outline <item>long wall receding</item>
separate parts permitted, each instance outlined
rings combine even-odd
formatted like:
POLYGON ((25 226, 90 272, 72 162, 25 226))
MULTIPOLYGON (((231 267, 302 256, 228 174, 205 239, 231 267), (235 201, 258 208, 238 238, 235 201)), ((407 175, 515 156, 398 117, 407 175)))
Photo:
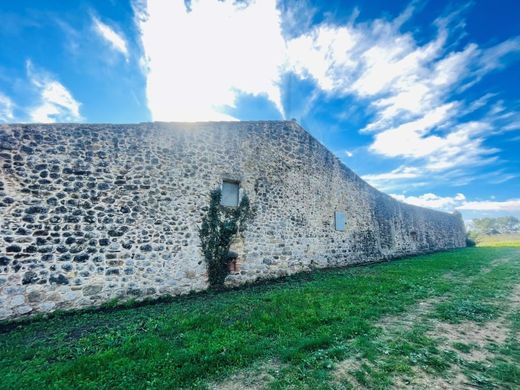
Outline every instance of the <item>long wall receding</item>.
POLYGON ((35 125, 0 125, 0 319, 56 310, 94 306, 115 298, 138 298, 182 294, 207 288, 207 266, 200 249, 199 227, 209 205, 210 191, 228 182, 229 199, 233 200, 233 183, 239 183, 240 193, 249 195, 253 215, 244 233, 234 240, 232 248, 239 260, 225 282, 231 285, 318 268, 366 262, 465 246, 465 233, 461 217, 401 203, 369 186, 294 121, 264 122, 152 123, 131 125, 75 124, 35 125))

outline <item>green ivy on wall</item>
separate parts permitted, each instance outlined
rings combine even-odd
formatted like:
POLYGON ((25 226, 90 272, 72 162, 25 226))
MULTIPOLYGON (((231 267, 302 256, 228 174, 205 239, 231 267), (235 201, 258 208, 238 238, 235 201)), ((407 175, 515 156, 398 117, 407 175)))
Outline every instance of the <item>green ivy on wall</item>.
POLYGON ((245 195, 243 196, 238 207, 225 207, 220 204, 221 200, 221 189, 211 191, 209 209, 206 215, 203 219, 201 227, 199 231, 203 253, 208 265, 208 273, 210 286, 222 286, 226 277, 229 273, 229 264, 232 259, 229 255, 230 246, 234 235, 245 230, 247 219, 251 216, 249 198, 245 195))

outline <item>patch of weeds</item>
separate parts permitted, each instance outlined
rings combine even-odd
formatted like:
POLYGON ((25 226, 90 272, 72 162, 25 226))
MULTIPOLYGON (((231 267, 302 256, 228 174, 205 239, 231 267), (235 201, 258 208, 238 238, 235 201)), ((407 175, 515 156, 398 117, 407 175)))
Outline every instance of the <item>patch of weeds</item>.
MULTIPOLYGON (((514 363, 508 362, 498 362, 489 370, 489 374, 496 379, 503 383, 514 385, 520 385, 520 369, 519 365, 514 363)), ((513 388, 513 386, 510 387, 513 388)))
POLYGON ((467 344, 460 342, 455 342, 452 344, 453 348, 454 348, 459 351, 468 354, 466 353, 470 353, 473 347, 472 345, 467 344))
POLYGON ((469 299, 459 299, 442 303, 437 306, 436 311, 437 318, 450 323, 459 323, 468 320, 478 322, 483 322, 498 318, 499 312, 497 306, 487 303, 480 302, 469 299))

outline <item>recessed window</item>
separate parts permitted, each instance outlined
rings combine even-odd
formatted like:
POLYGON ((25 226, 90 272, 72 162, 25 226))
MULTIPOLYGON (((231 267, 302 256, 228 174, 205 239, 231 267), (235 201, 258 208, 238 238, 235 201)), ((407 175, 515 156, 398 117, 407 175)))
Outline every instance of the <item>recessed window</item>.
POLYGON ((344 231, 345 229, 345 213, 340 211, 336 211, 335 214, 335 229, 338 231, 344 231))
POLYGON ((222 184, 222 189, 221 204, 222 206, 235 207, 239 205, 239 191, 240 187, 238 182, 234 181, 228 181, 224 180, 222 184))

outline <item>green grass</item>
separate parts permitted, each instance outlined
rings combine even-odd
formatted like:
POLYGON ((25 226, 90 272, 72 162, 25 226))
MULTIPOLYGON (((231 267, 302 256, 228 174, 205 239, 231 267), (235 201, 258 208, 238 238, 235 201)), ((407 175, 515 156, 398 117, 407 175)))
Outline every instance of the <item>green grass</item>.
MULTIPOLYGON (((266 361, 277 366, 269 384, 271 388, 348 388, 355 386, 382 388, 390 386, 399 377, 412 376, 417 369, 434 376, 445 377, 454 366, 460 366, 475 383, 494 383, 513 388, 518 384, 518 342, 511 336, 504 345, 494 346, 493 356, 502 357, 481 373, 481 367, 466 364, 458 354, 470 347, 462 344, 448 350, 439 338, 429 335, 432 320, 453 323, 472 321, 482 325, 507 313, 506 301, 520 273, 520 250, 515 248, 469 248, 361 267, 327 270, 294 276, 277 282, 217 293, 212 292, 176 299, 170 302, 103 312, 65 314, 0 330, 0 389, 37 388, 135 389, 156 388, 203 388, 245 371, 250 378, 257 375, 266 361), (388 335, 378 326, 381 320, 390 316, 401 316, 414 310, 416 303, 428 300, 439 300, 430 314, 415 321, 411 328, 394 330, 388 335), (337 379, 334 373, 341 362, 353 358, 360 363, 349 378, 337 379), (492 268, 495 259, 506 259, 492 268)), ((520 325, 518 311, 507 315, 513 333, 520 325)))
POLYGON ((477 246, 482 247, 520 247, 520 233, 513 233, 509 234, 484 235, 479 235, 477 239, 477 246))

